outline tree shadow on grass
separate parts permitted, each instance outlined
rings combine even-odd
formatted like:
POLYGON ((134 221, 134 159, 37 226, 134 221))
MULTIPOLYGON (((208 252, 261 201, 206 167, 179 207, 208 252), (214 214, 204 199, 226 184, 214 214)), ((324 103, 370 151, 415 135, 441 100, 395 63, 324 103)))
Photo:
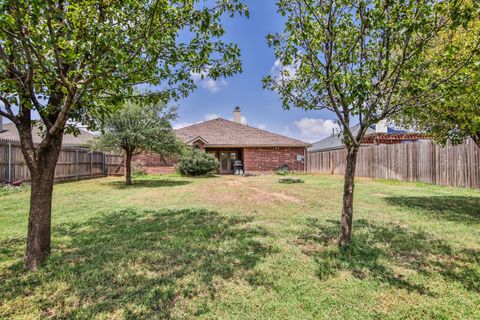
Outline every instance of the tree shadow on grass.
POLYGON ((458 222, 471 224, 472 223, 480 224, 480 197, 454 196, 437 196, 421 197, 399 196, 385 198, 388 204, 404 207, 411 209, 420 210, 441 219, 458 222))
POLYGON ((126 185, 124 181, 111 181, 104 183, 117 189, 145 188, 152 188, 171 187, 187 185, 193 182, 186 180, 180 180, 158 179, 133 179, 131 186, 126 185))
POLYGON ((325 223, 315 219, 310 219, 308 226, 309 230, 297 240, 304 253, 313 257, 318 265, 318 276, 323 279, 336 275, 341 271, 349 271, 353 277, 360 279, 372 279, 391 286, 422 294, 433 295, 431 291, 421 283, 415 283, 407 276, 412 270, 426 277, 432 277, 438 274, 448 281, 459 282, 465 289, 476 292, 480 292, 480 251, 471 249, 455 249, 443 240, 435 239, 425 232, 413 231, 398 225, 382 225, 362 220, 355 220, 354 225, 354 237, 351 246, 345 250, 339 249, 336 243, 340 230, 338 221, 329 220, 325 223))
POLYGON ((268 234, 262 229, 249 226, 249 220, 242 218, 226 218, 215 212, 201 209, 146 211, 130 209, 99 217, 85 223, 65 225, 55 229, 55 239, 62 244, 60 248, 54 248, 52 255, 41 269, 35 273, 22 272, 21 257, 23 250, 18 243, 3 242, 1 247, 10 246, 15 249, 1 251, 6 254, 17 252, 18 262, 6 270, 0 270, 0 301, 15 303, 15 299, 34 298, 44 317, 51 316, 62 318, 89 318, 102 317, 125 318, 171 318, 173 309, 177 304, 188 314, 199 315, 207 311, 207 304, 215 299, 216 291, 222 286, 223 280, 242 281, 256 274, 255 265, 270 252, 270 248, 258 240, 268 234))

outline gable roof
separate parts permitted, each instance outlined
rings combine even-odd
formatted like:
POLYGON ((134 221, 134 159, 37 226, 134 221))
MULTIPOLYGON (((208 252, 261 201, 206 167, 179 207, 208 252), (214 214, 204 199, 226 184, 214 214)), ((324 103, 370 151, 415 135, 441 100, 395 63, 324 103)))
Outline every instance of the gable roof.
MULTIPOLYGON (((341 149, 345 147, 342 141, 341 133, 333 135, 316 142, 310 147, 308 149, 309 152, 315 152, 329 150, 341 149)), ((402 130, 395 129, 387 126, 387 132, 383 134, 402 134, 407 132, 402 130)), ((370 135, 377 134, 376 130, 374 125, 368 127, 365 136, 366 138, 370 135)), ((359 124, 355 125, 350 128, 354 136, 357 134, 360 128, 359 124)))
POLYGON ((190 139, 192 140, 186 142, 187 145, 193 145, 195 143, 200 141, 202 143, 206 145, 207 143, 208 145, 208 142, 200 136, 198 136, 193 139, 190 139))
POLYGON ((207 142, 207 147, 271 147, 308 147, 310 144, 297 140, 246 125, 220 118, 215 119, 188 126, 175 130, 178 137, 187 144, 193 140, 200 138, 207 142))
MULTIPOLYGON (((79 128, 80 133, 77 137, 71 134, 64 134, 62 146, 71 147, 88 147, 88 141, 94 138, 95 136, 94 134, 86 130, 79 128)), ((0 139, 4 139, 14 141, 20 141, 19 134, 17 129, 13 123, 3 123, 3 131, 0 132, 0 139)), ((34 144, 38 144, 42 141, 41 133, 38 127, 33 126, 32 131, 32 135, 34 144)))
MULTIPOLYGON (((316 142, 314 142, 312 146, 308 148, 308 152, 314 152, 326 150, 330 150, 341 149, 345 147, 342 141, 341 132, 336 134, 332 135, 321 140, 316 142)), ((360 128, 359 124, 350 128, 353 135, 357 134, 360 128)), ((366 135, 371 134, 377 132, 373 127, 369 127, 366 132, 366 135)))

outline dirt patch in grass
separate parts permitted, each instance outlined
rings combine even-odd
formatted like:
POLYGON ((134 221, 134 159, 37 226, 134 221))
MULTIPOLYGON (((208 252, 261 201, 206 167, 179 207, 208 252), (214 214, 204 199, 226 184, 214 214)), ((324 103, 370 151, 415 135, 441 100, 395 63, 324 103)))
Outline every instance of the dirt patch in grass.
POLYGON ((282 193, 276 192, 272 192, 262 189, 256 187, 248 186, 251 190, 255 191, 255 195, 256 197, 260 197, 263 199, 272 199, 279 200, 283 202, 296 203, 300 203, 302 202, 299 198, 289 195, 282 193))
POLYGON ((300 198, 281 192, 268 190, 269 186, 258 183, 259 180, 247 179, 243 177, 231 176, 227 176, 222 179, 217 180, 210 183, 197 186, 194 193, 194 197, 200 201, 207 202, 218 206, 222 206, 239 208, 247 208, 251 209, 253 206, 262 207, 274 204, 284 204, 288 203, 295 204, 300 204, 303 202, 300 198))

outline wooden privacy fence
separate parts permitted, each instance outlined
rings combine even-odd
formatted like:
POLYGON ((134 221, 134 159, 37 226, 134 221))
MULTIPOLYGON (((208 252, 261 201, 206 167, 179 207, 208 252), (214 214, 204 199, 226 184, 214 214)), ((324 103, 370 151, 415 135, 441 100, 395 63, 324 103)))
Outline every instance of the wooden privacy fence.
MULTIPOLYGON (((64 147, 60 153, 55 173, 55 180, 74 180, 94 178, 106 176, 123 174, 123 157, 119 155, 115 155, 98 152, 91 152, 87 149, 64 147)), ((30 172, 24 160, 22 152, 18 142, 5 140, 0 140, 0 183, 10 183, 17 180, 30 181, 30 172)))
MULTIPOLYGON (((439 185, 473 188, 480 189, 480 150, 471 139, 465 143, 457 146, 449 145, 442 147, 431 141, 421 141, 413 143, 364 146, 359 151, 356 169, 356 176, 383 179, 392 179, 415 182, 424 182, 439 185)), ((344 174, 346 165, 346 156, 348 152, 344 149, 337 150, 309 153, 307 160, 307 171, 313 173, 344 174)))

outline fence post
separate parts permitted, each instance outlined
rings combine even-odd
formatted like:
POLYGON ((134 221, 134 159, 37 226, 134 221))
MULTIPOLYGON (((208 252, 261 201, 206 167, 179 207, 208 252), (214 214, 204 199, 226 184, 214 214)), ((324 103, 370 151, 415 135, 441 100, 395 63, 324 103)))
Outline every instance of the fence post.
POLYGON ((90 152, 90 178, 94 177, 93 176, 93 152, 90 152))
POLYGON ((334 173, 334 161, 332 151, 329 151, 329 155, 330 169, 330 174, 333 175, 334 175, 335 171, 334 173))
POLYGON ((13 181, 12 176, 12 144, 10 141, 8 144, 8 182, 10 185, 13 181))
POLYGON ((103 153, 103 172, 104 176, 108 176, 108 172, 107 163, 107 157, 106 153, 103 153))
POLYGON ((76 173, 75 171, 76 180, 78 180, 79 168, 79 152, 77 148, 76 150, 76 171, 75 169, 76 173))

